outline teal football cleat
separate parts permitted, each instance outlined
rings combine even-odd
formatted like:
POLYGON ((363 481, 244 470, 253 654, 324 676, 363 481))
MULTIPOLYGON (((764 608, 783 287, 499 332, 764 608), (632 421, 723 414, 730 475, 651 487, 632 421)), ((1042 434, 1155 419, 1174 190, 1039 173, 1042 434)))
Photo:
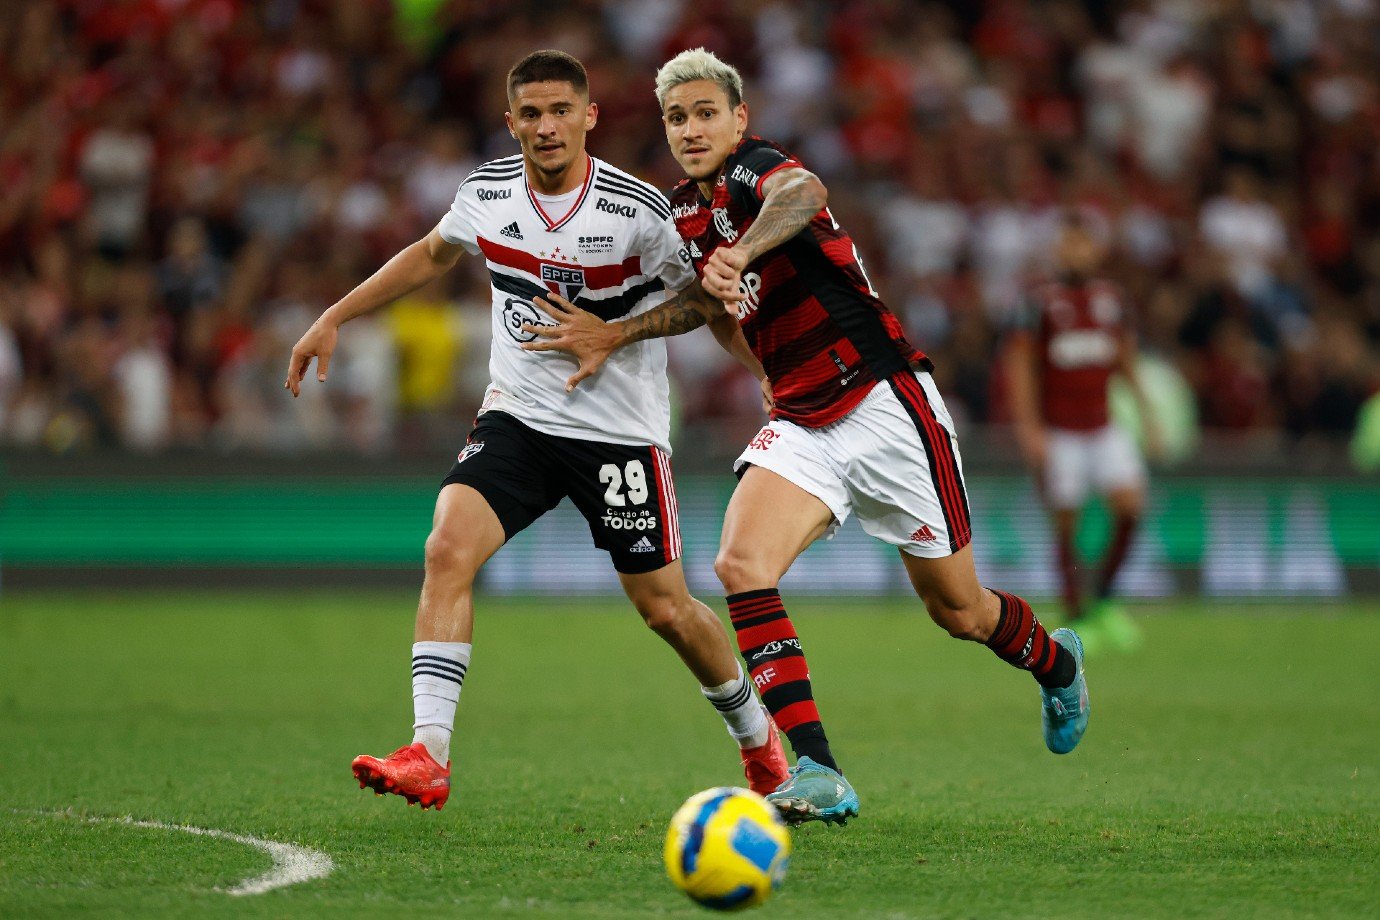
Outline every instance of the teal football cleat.
POLYGON ((1057 754, 1068 754, 1078 745, 1087 728, 1090 708, 1087 686, 1084 674, 1084 654, 1081 639, 1072 629, 1060 628, 1051 633, 1051 639, 1069 651, 1075 657, 1076 675, 1072 683, 1064 688, 1041 688, 1043 729, 1045 742, 1050 751, 1057 754))
POLYGON ((856 817, 859 813, 859 798, 852 786, 842 774, 814 761, 809 756, 802 756, 789 772, 788 779, 775 791, 766 796, 767 800, 777 808, 786 823, 793 826, 814 820, 844 825, 848 817, 856 817))

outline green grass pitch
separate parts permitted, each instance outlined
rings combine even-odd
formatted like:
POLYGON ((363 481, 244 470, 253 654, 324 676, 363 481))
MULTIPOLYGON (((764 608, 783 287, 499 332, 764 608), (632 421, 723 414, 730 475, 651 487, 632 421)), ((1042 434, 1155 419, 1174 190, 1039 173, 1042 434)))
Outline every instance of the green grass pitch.
MULTIPOLYGON (((345 916, 584 917, 707 916, 669 886, 659 857, 666 820, 685 797, 702 788, 741 781, 729 738, 688 675, 621 599, 562 602, 484 599, 455 745, 455 788, 444 812, 425 812, 357 789, 347 765, 357 752, 385 753, 410 738, 409 650, 414 595, 402 592, 91 593, 7 592, 0 600, 0 916, 345 916), (337 866, 330 877, 242 899, 217 891, 268 870, 268 855, 234 842, 85 819, 122 816, 225 830, 325 850, 337 866)), ((1373 917, 1380 886, 1380 617, 1374 604, 1146 608, 1144 652, 1089 663, 1094 720, 1080 750, 1063 758, 1042 749, 1035 684, 978 647, 948 639, 910 601, 793 603, 834 747, 862 795, 862 818, 843 829, 798 829, 790 874, 760 917, 1373 917)))

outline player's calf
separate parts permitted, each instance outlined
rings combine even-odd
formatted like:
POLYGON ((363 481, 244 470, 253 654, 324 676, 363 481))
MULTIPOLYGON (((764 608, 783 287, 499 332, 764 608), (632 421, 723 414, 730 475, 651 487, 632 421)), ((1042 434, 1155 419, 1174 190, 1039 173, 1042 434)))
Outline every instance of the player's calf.
POLYGON ((934 622, 946 630, 951 637, 967 641, 986 642, 996 625, 981 607, 960 608, 956 609, 937 605, 927 605, 927 611, 934 622))
POLYGON ((1052 639, 1025 600, 1017 596, 992 589, 981 589, 976 598, 955 599, 932 593, 923 598, 931 618, 954 638, 985 643, 999 658, 1013 666, 1030 672, 1043 687, 1067 687, 1075 678, 1076 664, 1072 655, 1052 639))
POLYGON ((758 699, 753 685, 737 662, 722 623, 712 610, 691 596, 681 583, 668 585, 655 574, 635 579, 628 585, 630 598, 648 626, 673 648, 701 682, 703 694, 720 714, 730 735, 738 745, 749 788, 763 795, 773 791, 786 780, 789 767, 773 724, 758 699), (727 680, 722 680, 725 674, 733 675, 727 680))

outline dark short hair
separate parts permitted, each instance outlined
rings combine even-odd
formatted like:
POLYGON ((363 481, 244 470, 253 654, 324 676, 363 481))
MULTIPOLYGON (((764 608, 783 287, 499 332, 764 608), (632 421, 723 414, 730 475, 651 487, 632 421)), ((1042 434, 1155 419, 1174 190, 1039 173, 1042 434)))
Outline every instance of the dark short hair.
POLYGON ((556 50, 539 50, 529 54, 514 65, 507 76, 507 91, 510 102, 514 97, 518 87, 530 83, 552 81, 569 82, 578 93, 588 94, 588 81, 585 69, 581 62, 567 53, 556 50))

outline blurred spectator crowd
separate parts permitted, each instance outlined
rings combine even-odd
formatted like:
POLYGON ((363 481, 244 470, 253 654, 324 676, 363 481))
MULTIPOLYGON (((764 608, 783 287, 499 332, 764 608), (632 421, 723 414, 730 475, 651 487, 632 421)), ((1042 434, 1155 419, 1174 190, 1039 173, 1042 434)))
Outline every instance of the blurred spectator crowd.
MULTIPOLYGON (((478 260, 467 259, 443 281, 345 329, 331 381, 292 401, 281 389, 289 347, 317 314, 439 219, 470 168, 516 150, 503 125, 505 71, 534 47, 561 47, 586 61, 600 115, 589 149, 665 188, 679 178, 660 130, 651 81, 658 64, 680 49, 706 45, 747 75, 752 131, 787 144, 830 185, 832 209, 857 240, 872 280, 938 366, 939 383, 955 413, 974 423, 1004 421, 999 345, 1029 283, 1048 270, 1049 242, 1064 208, 1092 215, 1116 246, 1108 272, 1129 291, 1144 348, 1177 366, 1194 390, 1204 426, 1297 438, 1347 435, 1380 381, 1380 7, 1376 0, 994 0, 970 3, 629 0, 499 3, 459 0, 28 0, 0 5, 0 442, 62 450, 114 444, 145 451, 185 445, 230 450, 344 449, 379 454, 457 441, 487 379, 488 291, 478 260)), ((671 343, 682 419, 739 433, 758 424, 756 391, 703 334, 671 343)))

